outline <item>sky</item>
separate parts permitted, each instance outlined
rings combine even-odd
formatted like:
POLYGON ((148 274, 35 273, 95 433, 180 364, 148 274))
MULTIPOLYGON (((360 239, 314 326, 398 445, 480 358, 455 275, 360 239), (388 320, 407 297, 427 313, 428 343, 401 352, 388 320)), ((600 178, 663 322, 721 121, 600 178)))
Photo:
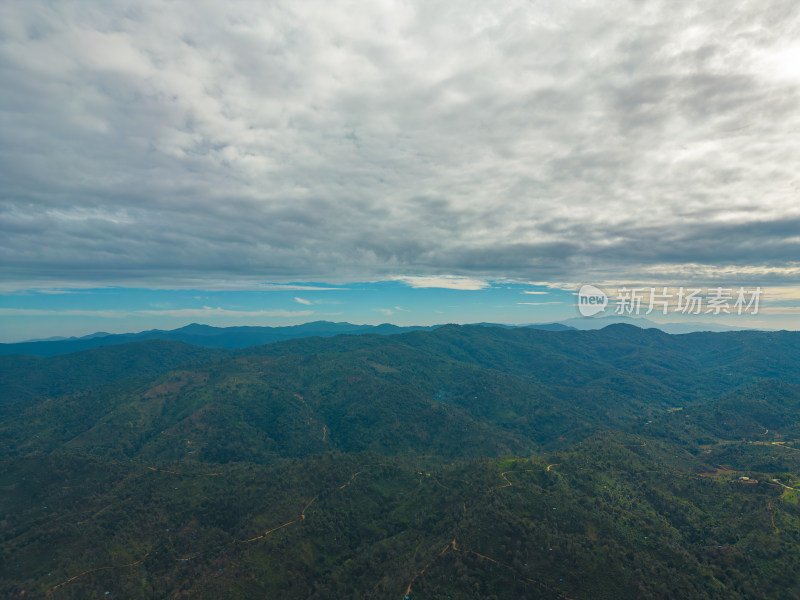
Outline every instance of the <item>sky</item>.
POLYGON ((577 2, 303 1, 4 0, 0 5, 0 341, 180 326, 193 321, 219 325, 283 325, 323 319, 364 323, 543 322, 578 316, 575 292, 587 282, 615 295, 625 287, 763 288, 759 315, 707 315, 741 326, 800 329, 800 3, 789 1, 678 3, 664 0, 577 2))

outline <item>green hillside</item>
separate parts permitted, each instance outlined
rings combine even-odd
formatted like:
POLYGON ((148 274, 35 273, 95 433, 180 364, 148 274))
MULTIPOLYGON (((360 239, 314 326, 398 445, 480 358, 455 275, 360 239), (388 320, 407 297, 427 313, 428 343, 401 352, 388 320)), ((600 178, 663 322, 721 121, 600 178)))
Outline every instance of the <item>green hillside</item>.
POLYGON ((744 332, 676 336, 621 325, 590 332, 455 326, 402 334, 300 339, 228 353, 167 342, 139 343, 44 359, 0 358, 10 398, 0 430, 0 533, 3 538, 0 593, 12 598, 562 598, 800 598, 800 582, 793 569, 800 555, 800 433, 798 429, 800 340, 796 334, 744 332))
POLYGON ((15 402, 32 402, 43 397, 60 396, 93 389, 108 384, 117 385, 122 381, 156 376, 183 365, 218 360, 228 355, 227 351, 193 346, 182 342, 154 340, 103 348, 98 348, 50 358, 43 358, 25 355, 0 356, 0 406, 15 402))

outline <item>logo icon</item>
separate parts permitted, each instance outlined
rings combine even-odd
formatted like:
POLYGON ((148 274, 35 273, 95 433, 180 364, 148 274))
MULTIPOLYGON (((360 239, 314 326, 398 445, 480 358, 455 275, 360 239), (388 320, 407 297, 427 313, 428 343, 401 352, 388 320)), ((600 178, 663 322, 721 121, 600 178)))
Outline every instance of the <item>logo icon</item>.
POLYGON ((600 289, 592 285, 582 285, 578 293, 578 308, 581 315, 588 317, 592 316, 604 310, 608 304, 608 296, 600 289))

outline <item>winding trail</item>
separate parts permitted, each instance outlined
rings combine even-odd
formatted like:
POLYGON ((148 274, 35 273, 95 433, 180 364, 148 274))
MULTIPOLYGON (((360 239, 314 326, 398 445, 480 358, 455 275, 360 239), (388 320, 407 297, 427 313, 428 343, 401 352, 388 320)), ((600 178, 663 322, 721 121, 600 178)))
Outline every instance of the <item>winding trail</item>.
POLYGON ((146 467, 152 471, 161 472, 180 476, 185 477, 192 477, 215 476, 220 476, 224 474, 220 472, 209 473, 191 474, 181 473, 169 470, 161 469, 150 466, 146 467))
MULTIPOLYGON (((514 486, 512 481, 508 479, 507 474, 513 472, 518 473, 527 472, 531 472, 539 469, 514 469, 516 470, 505 471, 499 474, 506 482, 506 484, 492 488, 488 491, 501 489, 514 486)), ((550 466, 555 466, 551 465, 547 467, 546 471, 549 471, 550 466)))
POLYGON ((91 569, 74 576, 55 586, 46 592, 48 596, 54 591, 75 580, 85 575, 103 570, 119 568, 125 568, 134 566, 140 564, 149 556, 149 552, 137 561, 122 565, 112 565, 91 569))
MULTIPOLYGON (((111 504, 102 508, 96 512, 90 517, 87 519, 80 521, 76 522, 77 525, 81 525, 90 521, 94 519, 105 511, 115 505, 111 504)), ((88 511, 86 512, 90 512, 92 511, 88 511)))
POLYGON ((505 475, 509 472, 508 471, 500 473, 500 477, 501 477, 507 482, 505 485, 499 486, 493 489, 502 489, 504 488, 513 486, 513 484, 505 475))
POLYGON ((774 502, 770 501, 767 506, 767 510, 769 513, 771 521, 771 523, 774 529, 776 534, 780 533, 780 531, 776 525, 775 523, 774 516, 774 508, 773 503, 774 502))
POLYGON ((778 479, 771 479, 770 481, 777 484, 782 487, 788 490, 799 492, 800 492, 800 489, 791 487, 784 484, 778 479))
POLYGON ((439 481, 435 476, 432 476, 431 478, 436 484, 445 489, 447 490, 451 489, 447 486, 446 486, 439 481))
POLYGON ((303 520, 307 519, 305 514, 309 507, 315 502, 318 497, 319 496, 316 496, 313 498, 306 504, 301 513, 301 519, 303 520))
MULTIPOLYGON (((541 582, 524 575, 513 567, 487 555, 468 549, 459 548, 454 537, 412 577, 407 586, 404 596, 410 595, 414 585, 434 563, 449 551, 472 555, 478 558, 495 564, 511 571, 522 581, 535 585, 548 592, 556 595, 562 600, 574 600, 561 592, 541 582)), ((319 493, 307 502, 297 517, 289 521, 278 525, 257 536, 244 540, 239 540, 238 543, 247 544, 261 540, 275 532, 306 520, 306 513, 318 498, 319 493)), ((47 591, 48 595, 75 580, 89 574, 103 570, 119 568, 129 568, 140 564, 149 556, 149 552, 139 560, 121 565, 111 565, 90 569, 71 577, 47 591)), ((147 465, 148 470, 183 476, 195 477, 202 476, 220 476, 224 473, 186 474, 147 465)), ((506 483, 491 489, 486 492, 515 486, 513 482, 508 476, 512 471, 505 471, 499 474, 506 483)), ((329 491, 335 489, 341 490, 351 485, 356 478, 363 473, 363 469, 352 474, 345 483, 335 488, 328 488, 329 491)), ((422 479, 427 475, 439 486, 445 489, 450 489, 428 473, 420 473, 422 479)), ((185 562, 192 560, 199 555, 195 554, 187 557, 179 557, 174 560, 185 562)), ((772 480, 785 488, 800 491, 783 484, 777 480, 772 480)), ((546 466, 546 472, 560 463, 554 463, 546 466)), ((512 472, 534 471, 539 469, 525 469, 512 472)), ((323 427, 323 440, 326 435, 327 427, 323 427)), ((462 507, 466 514, 466 503, 462 507)))
POLYGON ((576 600, 563 593, 537 580, 527 577, 511 566, 491 557, 472 550, 459 548, 454 537, 438 554, 413 576, 406 589, 403 595, 404 599, 410 597, 414 583, 442 556, 449 550, 465 554, 470 554, 484 560, 505 568, 511 571, 520 579, 525 582, 539 586, 540 588, 558 596, 562 600, 576 600))
POLYGON ((343 489, 351 484, 353 481, 362 471, 358 471, 351 476, 350 480, 349 480, 344 484, 337 489, 343 489))
MULTIPOLYGON (((263 534, 246 540, 240 540, 239 543, 250 543, 264 538, 274 532, 283 528, 306 520, 306 513, 310 506, 319 498, 319 494, 308 501, 297 518, 291 521, 284 523, 264 532, 263 534)), ((357 476, 363 472, 363 470, 353 474, 348 481, 336 489, 343 489, 350 485, 357 476)))
POLYGON ((785 442, 772 442, 769 444, 776 446, 777 446, 794 451, 799 452, 800 452, 800 449, 785 445, 787 443, 785 442))
MULTIPOLYGON (((427 564, 419 571, 415 574, 409 583, 404 594, 404 599, 410 595, 414 582, 425 573, 426 570, 440 557, 451 548, 451 544, 447 544, 440 553, 436 556, 427 564)), ((453 548, 455 549, 455 539, 453 539, 451 543, 453 548)))
POLYGON ((318 496, 315 496, 307 503, 300 514, 300 518, 280 525, 273 528, 260 535, 247 540, 241 540, 240 543, 250 543, 264 538, 273 532, 288 526, 306 520, 306 512, 311 505, 317 500, 318 496))
MULTIPOLYGON (((119 568, 128 568, 142 563, 150 554, 149 552, 140 559, 134 562, 122 565, 110 565, 87 570, 74 576, 55 586, 46 592, 48 596, 58 589, 79 578, 92 573, 103 570, 119 568)), ((299 522, 305 521, 307 511, 310 507, 318 498, 319 494, 308 501, 297 518, 291 521, 281 524, 266 531, 261 535, 245 540, 238 541, 244 544, 254 542, 264 538, 274 532, 299 522)), ((220 476, 224 473, 186 474, 145 465, 150 470, 156 472, 162 472, 174 475, 187 477, 220 476)), ((352 475, 348 481, 336 489, 343 489, 350 485, 357 476, 363 472, 363 469, 352 475)), ((199 555, 196 554, 188 557, 181 557, 175 559, 178 561, 185 562, 195 558, 199 555)), ((95 513, 88 521, 92 519, 110 507, 110 505, 95 513)))
POLYGON ((259 540, 267 536, 273 532, 293 524, 298 522, 301 519, 295 519, 295 520, 288 522, 273 528, 267 531, 263 534, 253 538, 246 540, 241 540, 241 543, 248 543, 259 540))
MULTIPOLYGON (((472 555, 482 560, 490 562, 513 572, 517 578, 527 583, 535 585, 548 592, 554 594, 561 600, 576 600, 540 581, 527 577, 511 566, 487 555, 468 549, 459 548, 454 537, 444 548, 417 572, 413 576, 409 582, 403 595, 404 600, 410 596, 414 585, 436 561, 449 551, 472 555)), ((487 490, 488 492, 514 486, 513 482, 506 476, 511 472, 531 472, 539 469, 526 469, 522 470, 505 471, 499 474, 506 484, 487 490)), ((546 472, 560 463, 554 463, 546 466, 546 472)), ((466 503, 462 507, 466 515, 466 503)))

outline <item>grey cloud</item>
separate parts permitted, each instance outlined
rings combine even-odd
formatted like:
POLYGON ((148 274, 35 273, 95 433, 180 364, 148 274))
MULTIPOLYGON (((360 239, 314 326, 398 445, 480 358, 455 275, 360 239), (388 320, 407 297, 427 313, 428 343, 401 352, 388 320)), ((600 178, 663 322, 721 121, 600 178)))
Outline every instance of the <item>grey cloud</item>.
POLYGON ((3 2, 0 9, 0 255, 9 277, 144 284, 177 278, 218 280, 363 280, 401 274, 455 274, 540 280, 584 279, 586 273, 638 276, 657 265, 737 265, 746 270, 791 264, 797 255, 800 72, 790 61, 799 7, 793 2, 756 2, 694 8, 668 2, 582 4, 539 2, 380 5, 334 6, 330 3, 194 2, 3 2))

